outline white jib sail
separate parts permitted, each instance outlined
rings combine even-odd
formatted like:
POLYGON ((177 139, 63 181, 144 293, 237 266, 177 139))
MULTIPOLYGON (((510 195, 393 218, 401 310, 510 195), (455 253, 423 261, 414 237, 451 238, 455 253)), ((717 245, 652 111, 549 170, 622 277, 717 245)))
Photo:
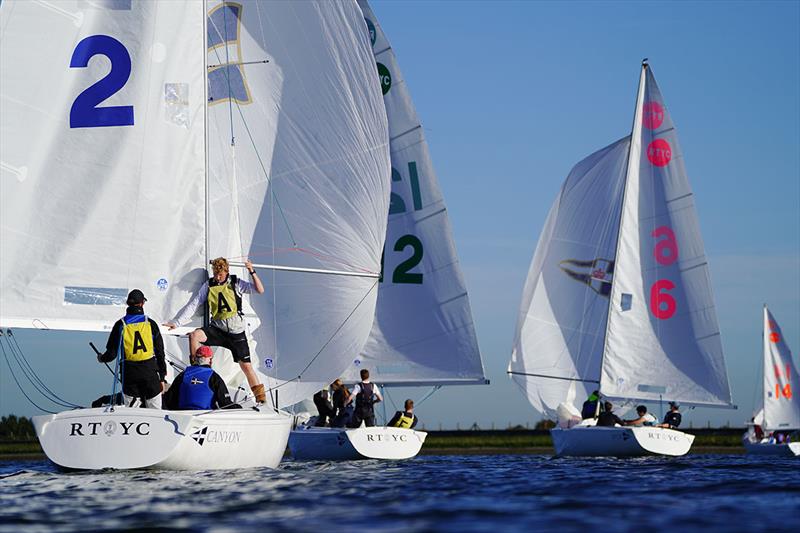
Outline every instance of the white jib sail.
POLYGON ((584 159, 571 170, 545 222, 529 271, 523 293, 511 359, 508 370, 511 377, 522 389, 535 409, 549 417, 555 417, 559 403, 566 402, 579 407, 591 391, 598 389, 611 282, 614 275, 614 261, 629 141, 626 137, 584 159))
POLYGON ((635 113, 612 291, 600 390, 605 395, 618 398, 646 400, 676 400, 689 405, 730 406, 731 398, 711 287, 711 281, 692 193, 684 167, 675 129, 649 67, 643 64, 635 113))
POLYGON ((423 131, 394 53, 367 1, 359 0, 374 53, 389 123, 392 189, 383 262, 383 274, 379 287, 376 315, 369 339, 361 353, 350 354, 352 364, 342 377, 348 381, 359 381, 359 369, 369 368, 373 382, 391 385, 407 385, 485 383, 485 378, 464 278, 460 268, 445 205, 438 184, 423 131))
MULTIPOLYGON (((270 388, 279 386, 279 405, 297 403, 340 375, 362 348, 372 326, 389 203, 389 172, 388 129, 373 59, 360 10, 354 2, 262 2, 249 0, 208 4, 210 257, 225 256, 236 262, 248 257, 255 263, 349 272, 356 276, 260 270, 267 293, 249 295, 249 304, 257 317, 251 320, 253 362, 268 379, 270 388)), ((249 280, 244 269, 233 272, 249 280)))
POLYGON ((61 0, 57 1, 4 1, 0 6, 0 270, 0 327, 106 330, 124 313, 127 291, 139 287, 148 299, 146 310, 156 320, 167 318, 166 310, 189 298, 192 288, 183 276, 202 264, 205 255, 203 218, 204 162, 204 46, 202 1, 184 0, 157 2, 61 0))
POLYGON ((786 343, 780 328, 770 311, 764 306, 763 344, 764 364, 764 395, 763 426, 771 430, 800 429, 800 397, 797 393, 797 389, 800 379, 790 351, 786 343))

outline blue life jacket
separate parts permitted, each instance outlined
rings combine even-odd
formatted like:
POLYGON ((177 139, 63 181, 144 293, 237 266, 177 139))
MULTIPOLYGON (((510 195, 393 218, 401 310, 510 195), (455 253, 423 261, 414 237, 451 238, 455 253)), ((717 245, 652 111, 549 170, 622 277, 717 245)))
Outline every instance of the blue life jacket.
POLYGON ((184 410, 207 410, 213 408, 212 401, 213 403, 214 393, 209 385, 209 381, 214 371, 208 366, 193 366, 187 367, 184 372, 183 379, 180 385, 179 398, 179 409, 184 410))

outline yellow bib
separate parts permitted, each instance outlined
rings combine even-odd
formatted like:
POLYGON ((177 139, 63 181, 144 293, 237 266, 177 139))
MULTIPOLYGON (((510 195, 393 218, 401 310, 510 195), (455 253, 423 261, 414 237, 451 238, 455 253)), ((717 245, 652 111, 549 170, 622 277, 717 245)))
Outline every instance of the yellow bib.
POLYGON ((406 416, 405 413, 402 413, 398 421, 394 425, 394 427, 410 429, 413 423, 413 415, 410 417, 406 416))
POLYGON ((212 320, 225 320, 237 315, 239 311, 237 303, 237 297, 233 285, 232 280, 220 285, 209 286, 208 302, 212 320))
POLYGON ((131 361, 143 361, 154 357, 153 334, 150 322, 146 317, 143 321, 131 324, 124 324, 123 329, 123 346, 125 359, 131 361))

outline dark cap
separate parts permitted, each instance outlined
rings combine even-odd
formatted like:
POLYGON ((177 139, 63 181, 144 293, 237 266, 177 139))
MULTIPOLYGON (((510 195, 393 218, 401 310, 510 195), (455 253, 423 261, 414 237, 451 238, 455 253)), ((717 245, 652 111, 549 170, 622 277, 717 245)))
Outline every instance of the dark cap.
POLYGON ((675 408, 678 409, 680 407, 679 404, 673 401, 668 403, 671 408, 675 408))
POLYGON ((138 289, 133 289, 128 294, 126 303, 128 306, 141 304, 147 301, 142 291, 138 289))

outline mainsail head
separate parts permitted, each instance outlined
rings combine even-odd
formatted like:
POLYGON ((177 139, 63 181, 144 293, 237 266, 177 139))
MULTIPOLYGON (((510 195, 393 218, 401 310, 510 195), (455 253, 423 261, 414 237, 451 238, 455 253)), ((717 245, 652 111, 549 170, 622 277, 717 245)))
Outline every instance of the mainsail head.
POLYGON ((770 430, 800 429, 800 395, 798 389, 800 385, 800 376, 780 327, 771 312, 764 306, 763 344, 764 370, 764 386, 763 427, 770 430))
POLYGON ((358 381, 360 368, 369 368, 373 381, 383 384, 433 385, 486 382, 464 278, 460 268, 445 205, 432 164, 424 133, 394 53, 367 1, 359 0, 376 61, 389 123, 392 189, 387 231, 375 319, 369 339, 361 353, 352 354, 351 365, 342 377, 349 381, 358 381))
POLYGON ((635 113, 612 288, 600 391, 610 397, 644 400, 675 400, 685 404, 730 407, 731 398, 713 297, 709 270, 692 193, 684 165, 675 129, 649 65, 643 64, 635 113))

